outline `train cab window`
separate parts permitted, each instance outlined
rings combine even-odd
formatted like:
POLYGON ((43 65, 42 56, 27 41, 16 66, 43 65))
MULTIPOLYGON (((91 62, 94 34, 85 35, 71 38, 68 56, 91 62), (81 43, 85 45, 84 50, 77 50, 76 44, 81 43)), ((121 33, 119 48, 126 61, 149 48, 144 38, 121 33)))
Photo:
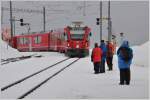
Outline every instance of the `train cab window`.
POLYGON ((71 34, 71 39, 78 39, 82 40, 84 36, 84 34, 71 34))
POLYGON ((68 34, 65 34, 64 39, 64 40, 68 40, 68 34))
POLYGON ((71 40, 72 39, 78 39, 82 40, 84 37, 84 33, 85 33, 83 28, 81 27, 73 27, 70 31, 71 40))
POLYGON ((41 43, 41 36, 38 36, 34 37, 34 43, 38 44, 41 43))

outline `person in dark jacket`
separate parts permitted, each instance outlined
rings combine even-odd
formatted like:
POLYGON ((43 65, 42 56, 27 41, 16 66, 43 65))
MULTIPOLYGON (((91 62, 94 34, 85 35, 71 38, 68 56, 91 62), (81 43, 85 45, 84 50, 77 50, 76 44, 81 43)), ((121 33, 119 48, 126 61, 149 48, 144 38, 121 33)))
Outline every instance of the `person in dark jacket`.
POLYGON ((107 42, 107 46, 106 44, 107 49, 106 56, 106 60, 109 72, 110 71, 113 69, 113 59, 114 51, 114 47, 112 43, 108 41, 107 42))
POLYGON ((93 48, 91 58, 92 63, 93 61, 95 74, 98 74, 99 72, 100 64, 101 62, 102 52, 101 48, 99 48, 97 43, 95 43, 95 48, 93 48))
POLYGON ((133 52, 131 48, 129 46, 129 42, 127 41, 123 41, 122 45, 121 45, 117 51, 118 61, 118 65, 120 72, 120 83, 118 84, 123 85, 125 84, 128 85, 130 84, 130 76, 131 78, 130 73, 130 66, 132 62, 133 56, 133 52))
POLYGON ((101 40, 101 43, 100 48, 101 48, 103 53, 102 54, 102 59, 100 69, 100 73, 104 73, 105 71, 105 66, 106 56, 106 52, 107 50, 106 45, 104 41, 105 40, 101 40))

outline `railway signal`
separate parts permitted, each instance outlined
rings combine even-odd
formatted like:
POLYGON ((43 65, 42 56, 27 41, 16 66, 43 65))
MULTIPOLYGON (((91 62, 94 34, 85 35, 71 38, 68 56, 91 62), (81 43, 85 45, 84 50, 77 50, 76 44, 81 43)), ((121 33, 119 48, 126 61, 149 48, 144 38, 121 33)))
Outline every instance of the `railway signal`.
POLYGON ((23 20, 24 19, 20 19, 20 23, 21 21, 20 25, 23 26, 24 25, 23 20))
POLYGON ((99 25, 100 21, 99 23, 100 18, 96 18, 97 22, 96 21, 96 25, 99 25))
POLYGON ((23 19, 18 20, 22 23, 20 23, 21 26, 28 25, 29 25, 29 23, 25 23, 24 24, 23 19))
POLYGON ((27 25, 28 32, 29 34, 30 28, 30 23, 24 23, 24 20, 21 18, 19 21, 21 22, 20 25, 21 26, 27 25))

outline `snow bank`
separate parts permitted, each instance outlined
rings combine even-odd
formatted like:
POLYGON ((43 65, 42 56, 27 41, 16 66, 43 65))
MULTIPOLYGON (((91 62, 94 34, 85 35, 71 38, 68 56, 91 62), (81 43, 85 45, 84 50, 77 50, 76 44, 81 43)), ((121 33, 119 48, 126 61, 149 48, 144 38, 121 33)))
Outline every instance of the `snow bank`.
POLYGON ((13 57, 18 55, 18 51, 15 49, 14 49, 11 47, 5 42, 1 40, 0 41, 0 47, 1 55, 1 59, 4 59, 13 57))
POLYGON ((11 47, 5 42, 4 41, 0 39, 0 47, 1 59, 5 59, 18 57, 22 56, 35 55, 36 54, 37 55, 41 55, 47 57, 52 56, 50 57, 55 57, 56 55, 59 56, 57 55, 62 56, 64 56, 64 54, 56 52, 19 52, 18 50, 11 47))
POLYGON ((33 54, 32 52, 29 52, 27 53, 28 52, 24 53, 18 51, 18 50, 11 47, 5 42, 4 41, 0 39, 0 47, 1 59, 5 59, 9 58, 20 57, 20 56, 33 54))
POLYGON ((145 43, 144 44, 139 46, 134 46, 133 49, 132 47, 134 56, 133 60, 133 64, 135 64, 137 66, 141 66, 146 67, 144 66, 148 67, 149 65, 148 66, 149 60, 148 61, 149 57, 148 59, 149 54, 149 41, 145 43))

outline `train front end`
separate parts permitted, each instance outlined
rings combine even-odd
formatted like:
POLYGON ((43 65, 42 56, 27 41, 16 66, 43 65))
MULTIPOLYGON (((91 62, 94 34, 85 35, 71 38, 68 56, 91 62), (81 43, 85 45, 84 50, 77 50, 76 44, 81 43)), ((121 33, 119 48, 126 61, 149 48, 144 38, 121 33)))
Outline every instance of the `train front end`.
POLYGON ((69 26, 65 28, 65 36, 67 41, 66 54, 67 56, 72 57, 84 57, 89 55, 90 38, 91 33, 90 28, 86 27, 88 26, 82 27, 78 26, 72 27, 69 26))

